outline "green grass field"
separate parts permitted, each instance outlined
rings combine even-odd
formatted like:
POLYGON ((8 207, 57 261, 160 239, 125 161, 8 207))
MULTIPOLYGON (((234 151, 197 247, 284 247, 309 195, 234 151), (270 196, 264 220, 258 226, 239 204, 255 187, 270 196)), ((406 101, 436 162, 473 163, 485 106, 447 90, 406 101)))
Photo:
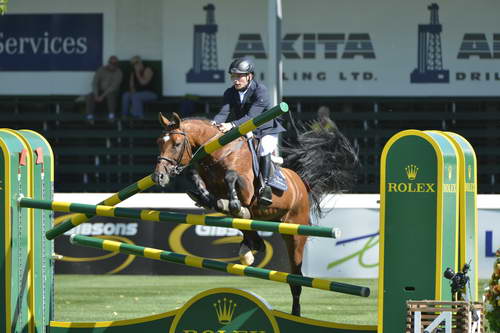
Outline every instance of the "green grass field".
MULTIPOLYGON (((108 275, 56 275, 55 321, 104 321, 129 319, 156 314, 176 309, 200 292, 217 287, 228 287, 244 289, 263 297, 275 309, 289 313, 291 309, 291 297, 288 285, 254 278, 234 276, 164 276, 108 275)), ((301 300, 303 316, 314 319, 343 323, 373 325, 377 325, 377 306, 378 288, 376 279, 335 279, 336 281, 370 287, 371 295, 366 298, 303 287, 301 300)), ((488 281, 483 280, 480 284, 482 290, 488 281)))
MULTIPOLYGON (((128 319, 160 313, 176 309, 200 292, 217 287, 232 287, 250 291, 264 298, 275 309, 289 313, 291 309, 291 296, 288 285, 254 278, 233 276, 160 276, 110 275, 106 276, 88 275, 56 275, 55 319, 59 321, 102 321, 128 319)), ((301 295, 302 315, 314 319, 355 324, 368 324, 375 325, 377 321, 377 290, 376 280, 339 279, 338 281, 370 287, 371 295, 367 298, 325 291, 304 287, 301 295)))

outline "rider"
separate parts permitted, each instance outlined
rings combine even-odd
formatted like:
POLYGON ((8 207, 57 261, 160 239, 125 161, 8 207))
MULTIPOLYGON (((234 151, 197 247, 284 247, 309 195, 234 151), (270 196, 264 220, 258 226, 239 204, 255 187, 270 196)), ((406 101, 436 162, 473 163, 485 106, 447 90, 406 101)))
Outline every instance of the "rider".
MULTIPOLYGON (((270 108, 270 98, 267 88, 261 83, 254 79, 255 66, 251 59, 245 57, 233 60, 228 69, 233 86, 229 88, 224 92, 223 101, 223 105, 218 114, 214 117, 214 121, 219 130, 224 133, 237 126, 257 116, 266 111, 270 108)), ((258 195, 258 201, 260 206, 267 206, 272 204, 272 191, 268 183, 270 177, 271 167, 271 154, 277 149, 279 133, 285 131, 285 129, 276 118, 259 127, 253 131, 254 135, 261 140, 258 151, 259 157, 259 164, 262 178, 258 195)))

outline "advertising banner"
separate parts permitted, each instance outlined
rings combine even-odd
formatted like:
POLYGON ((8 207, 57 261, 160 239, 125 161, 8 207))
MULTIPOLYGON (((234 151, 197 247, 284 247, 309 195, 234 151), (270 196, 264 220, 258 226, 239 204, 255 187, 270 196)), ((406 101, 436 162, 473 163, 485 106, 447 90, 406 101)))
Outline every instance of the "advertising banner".
MULTIPOLYGON (((56 262, 55 269, 56 273, 67 274, 116 274, 175 275, 226 275, 222 273, 190 267, 182 265, 121 254, 110 253, 105 251, 70 244, 69 237, 72 233, 102 238, 194 256, 205 257, 226 262, 239 263, 238 251, 242 236, 239 230, 226 228, 162 222, 155 222, 116 218, 94 217, 88 223, 84 223, 55 239, 55 250, 57 254, 62 255, 63 259, 56 262)), ((269 232, 259 232, 266 246, 266 253, 258 253, 255 257, 255 266, 284 271, 289 271, 289 264, 285 246, 280 235, 269 232)), ((177 210, 169 209, 170 212, 197 214, 202 214, 204 210, 177 210)), ((57 214, 59 220, 63 215, 57 214)))
MULTIPOLYGON (((336 208, 328 213, 324 218, 319 221, 319 225, 340 228, 343 236, 337 240, 313 237, 309 238, 306 248, 303 269, 303 274, 311 276, 357 278, 378 278, 379 233, 379 209, 347 208, 336 208)), ((485 280, 491 276, 493 264, 495 257, 495 252, 500 246, 500 209, 478 209, 478 216, 478 277, 485 280)), ((399 235, 403 239, 412 237, 412 231, 408 230, 406 234, 399 235)), ((406 253, 409 261, 412 257, 413 253, 406 253)), ((415 270, 422 269, 415 266, 415 270)), ((427 244, 422 244, 423 248, 427 244)))
MULTIPOLYGON (((283 65, 283 93, 287 96, 497 96, 500 86, 500 28, 497 15, 500 10, 500 1, 480 0, 472 3, 464 0, 422 1, 383 0, 375 3, 361 0, 315 0, 313 4, 306 1, 288 0, 283 2, 282 38, 281 42, 283 65)), ((212 96, 219 95, 230 85, 227 68, 233 58, 247 56, 255 58, 257 78, 266 81, 267 62, 269 58, 267 1, 241 2, 196 0, 164 3, 163 28, 164 95, 183 95, 187 93, 212 96)))
POLYGON ((0 19, 0 71, 93 71, 102 64, 103 42, 103 14, 7 14, 0 19))

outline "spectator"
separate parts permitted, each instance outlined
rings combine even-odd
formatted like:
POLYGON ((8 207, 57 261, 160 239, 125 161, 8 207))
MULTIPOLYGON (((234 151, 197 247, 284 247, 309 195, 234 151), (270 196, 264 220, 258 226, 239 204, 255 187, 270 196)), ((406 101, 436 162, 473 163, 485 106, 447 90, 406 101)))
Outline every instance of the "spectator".
POLYGON ((89 122, 93 122, 96 104, 103 102, 105 99, 108 110, 108 120, 113 121, 115 117, 115 112, 116 112, 119 89, 123 76, 122 72, 118 66, 118 58, 115 56, 110 56, 107 64, 99 68, 94 75, 92 83, 92 92, 86 96, 85 100, 86 102, 86 117, 89 122))
POLYGON ((135 56, 131 59, 132 71, 129 80, 129 90, 122 95, 122 117, 127 118, 129 114, 134 118, 139 119, 144 119, 144 108, 143 104, 146 102, 156 100, 159 96, 154 92, 153 85, 153 80, 154 72, 150 67, 146 67, 139 56, 135 56))
POLYGON ((331 113, 329 107, 325 106, 320 106, 317 112, 317 120, 312 123, 311 128, 316 131, 318 131, 322 129, 329 131, 334 131, 338 129, 337 125, 335 123, 331 118, 330 115, 331 113))

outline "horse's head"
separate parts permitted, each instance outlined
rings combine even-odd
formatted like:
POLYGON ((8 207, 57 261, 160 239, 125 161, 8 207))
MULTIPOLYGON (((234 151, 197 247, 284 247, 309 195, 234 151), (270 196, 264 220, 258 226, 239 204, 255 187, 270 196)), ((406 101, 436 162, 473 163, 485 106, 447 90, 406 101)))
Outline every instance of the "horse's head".
POLYGON ((159 113, 159 121, 165 129, 161 136, 156 140, 159 148, 159 154, 154 174, 154 181, 161 186, 166 186, 169 182, 171 177, 179 174, 189 163, 192 156, 192 149, 189 141, 188 134, 181 125, 181 118, 175 113, 174 113, 171 121, 159 113))

